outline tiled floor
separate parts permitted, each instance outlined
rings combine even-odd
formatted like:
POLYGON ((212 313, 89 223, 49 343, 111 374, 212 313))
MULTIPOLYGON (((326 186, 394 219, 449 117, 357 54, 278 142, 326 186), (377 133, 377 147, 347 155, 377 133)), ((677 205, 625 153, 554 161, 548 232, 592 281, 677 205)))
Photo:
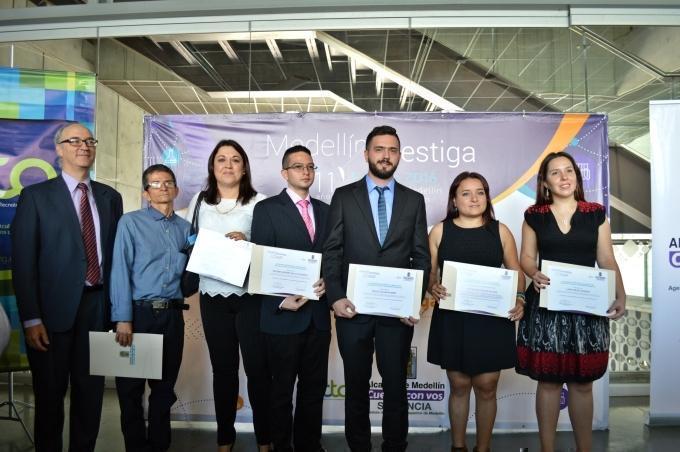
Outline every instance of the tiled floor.
MULTIPOLYGON (((680 450, 680 427, 650 428, 643 425, 649 401, 644 397, 613 397, 610 401, 610 430, 594 432, 594 452, 674 452, 680 450)), ((180 422, 173 424, 173 439, 171 451, 214 451, 215 425, 209 422, 192 423, 180 422)), ((119 412, 115 392, 107 389, 100 433, 96 452, 123 452, 122 436, 119 427, 119 412)), ((525 447, 532 452, 540 450, 537 433, 494 433, 492 450, 503 452, 518 451, 525 447)), ((435 431, 431 432, 414 432, 409 435, 409 451, 448 451, 450 447, 449 431, 435 431)), ((18 423, 0 420, 0 452, 31 451, 32 447, 18 423)), ((341 429, 328 427, 324 432, 324 446, 331 452, 347 450, 341 429)), ((248 426, 242 426, 237 437, 236 452, 256 451, 254 437, 248 426)), ((559 432, 558 437, 558 450, 566 452, 576 450, 570 432, 559 432)), ((30 387, 18 387, 16 399, 30 401, 30 387)), ((0 385, 0 400, 7 399, 6 386, 0 385)), ((380 436, 377 432, 373 441, 375 450, 379 450, 380 436)), ((468 445, 474 445, 474 436, 468 436, 468 445)), ((27 411, 26 417, 31 423, 31 410, 27 411)), ((5 406, 0 416, 6 416, 5 406)))

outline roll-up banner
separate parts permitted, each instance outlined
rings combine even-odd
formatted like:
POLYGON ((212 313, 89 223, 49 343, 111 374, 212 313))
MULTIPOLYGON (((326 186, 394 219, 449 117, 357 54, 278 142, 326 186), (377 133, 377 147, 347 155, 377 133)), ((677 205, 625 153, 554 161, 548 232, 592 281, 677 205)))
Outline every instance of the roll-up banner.
POLYGON ((680 392, 676 389, 680 375, 680 361, 678 353, 680 346, 680 330, 677 325, 680 318, 680 215, 678 207, 678 196, 680 192, 680 179, 677 174, 680 164, 680 101, 650 101, 650 114, 652 225, 653 238, 652 243, 652 333, 649 425, 680 425, 680 392))
POLYGON ((57 176, 58 170, 56 169, 57 155, 54 149, 54 133, 66 122, 62 121, 40 121, 6 120, 0 119, 0 136, 5 137, 5 142, 0 146, 2 150, 0 158, 0 301, 9 317, 11 328, 10 342, 6 351, 0 357, 0 371, 24 368, 28 365, 22 331, 11 279, 11 246, 10 225, 14 216, 19 195, 23 187, 57 176))
POLYGON ((11 280, 10 233, 9 226, 14 216, 17 199, 22 187, 56 176, 59 171, 56 165, 57 156, 54 147, 53 139, 55 131, 66 121, 78 121, 93 130, 96 103, 95 96, 96 78, 94 74, 65 71, 47 71, 31 69, 0 67, 0 135, 3 140, 0 146, 0 300, 8 315, 12 328, 10 342, 6 351, 0 358, 0 371, 20 369, 28 366, 19 318, 11 280))
MULTIPOLYGON (((373 127, 386 124, 396 128, 401 140, 401 160, 395 176, 398 181, 424 195, 430 228, 445 216, 449 187, 456 175, 463 171, 476 171, 488 178, 497 218, 511 229, 519 246, 523 211, 534 202, 536 175, 540 162, 547 153, 563 150, 573 154, 582 172, 587 200, 608 204, 608 152, 606 116, 585 114, 459 113, 377 113, 309 114, 282 114, 187 116, 150 116, 145 118, 145 141, 144 166, 162 162, 175 170, 181 191, 175 207, 184 209, 193 195, 202 188, 206 180, 208 155, 220 139, 234 139, 244 147, 250 159, 252 178, 255 189, 267 195, 278 194, 286 184, 280 175, 282 154, 290 146, 301 144, 309 148, 318 167, 311 195, 329 203, 335 189, 363 177, 368 169, 364 158, 365 138, 373 127)), ((448 427, 448 382, 444 371, 426 361, 427 341, 433 301, 427 298, 424 303, 420 322, 415 328, 407 383, 411 426, 448 427)), ((179 400, 172 410, 177 419, 205 419, 214 417, 210 364, 203 334, 197 300, 189 300, 194 306, 187 312, 184 359, 176 390, 179 400)), ((507 369, 502 375, 498 389, 498 411, 496 425, 498 429, 537 429, 534 405, 536 382, 507 369)), ((324 423, 343 424, 345 391, 341 358, 333 335, 330 352, 328 384, 324 404, 324 423)), ((606 376, 594 384, 595 407, 594 428, 606 428, 608 421, 608 380, 606 376)), ((382 405, 381 378, 374 366, 369 393, 373 425, 380 425, 382 405)), ((242 374, 239 402, 238 421, 250 421, 251 415, 242 374)), ((568 397, 565 388, 559 423, 560 430, 570 428, 567 410, 568 397)), ((470 409, 470 426, 474 425, 474 401, 470 409)))

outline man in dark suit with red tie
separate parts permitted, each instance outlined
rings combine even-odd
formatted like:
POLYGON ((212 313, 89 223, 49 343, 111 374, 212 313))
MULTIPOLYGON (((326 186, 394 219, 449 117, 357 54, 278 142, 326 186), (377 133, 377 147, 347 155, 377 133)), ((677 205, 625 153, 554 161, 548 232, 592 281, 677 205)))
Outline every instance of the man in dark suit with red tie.
POLYGON ((352 452, 368 452, 372 449, 369 413, 370 407, 369 390, 374 350, 383 388, 382 451, 403 452, 407 448, 408 412, 406 381, 411 341, 416 320, 410 317, 402 319, 357 313, 354 304, 346 296, 349 263, 388 267, 421 269, 426 277, 430 272, 430 260, 424 199, 422 195, 396 182, 393 177, 400 159, 400 141, 395 129, 389 126, 373 128, 366 140, 365 158, 368 164, 368 173, 364 178, 336 190, 331 202, 326 243, 324 247, 322 266, 327 292, 327 298, 335 314, 338 345, 343 361, 345 380, 345 436, 352 452))
POLYGON ((99 428, 105 377, 89 375, 89 332, 109 330, 108 315, 110 311, 108 297, 109 272, 117 222, 122 214, 122 200, 118 191, 89 179, 89 172, 95 160, 97 141, 85 126, 78 124, 68 124, 58 130, 55 136, 55 145, 63 172, 56 178, 24 188, 19 198, 15 216, 11 226, 13 285, 27 345, 27 353, 32 373, 35 402, 35 445, 37 451, 61 451, 64 416, 64 397, 71 381, 69 451, 93 451, 99 428))
MULTIPOLYGON (((271 394, 271 429, 274 448, 277 452, 292 452, 294 447, 295 452, 318 452, 322 449, 321 440, 322 407, 327 381, 327 371, 329 347, 331 334, 329 309, 324 296, 324 284, 322 279, 315 284, 315 292, 320 300, 311 300, 299 295, 283 297, 262 296, 261 320, 260 327, 266 338, 268 356, 272 373, 271 394), (292 397, 297 378, 297 394, 294 418, 292 411, 292 397)), ((252 223, 251 241, 260 245, 321 253, 325 238, 328 205, 309 196, 309 190, 314 181, 316 168, 309 150, 303 146, 295 146, 286 150, 283 157, 281 173, 288 186, 278 195, 261 201, 255 206, 252 223)))

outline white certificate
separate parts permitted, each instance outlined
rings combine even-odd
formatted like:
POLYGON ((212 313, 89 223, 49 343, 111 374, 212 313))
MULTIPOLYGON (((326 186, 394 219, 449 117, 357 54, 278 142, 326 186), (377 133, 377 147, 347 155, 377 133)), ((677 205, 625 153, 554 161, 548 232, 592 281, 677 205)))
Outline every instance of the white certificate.
POLYGON ((550 278, 550 284, 544 289, 540 291, 540 297, 539 306, 550 310, 583 313, 602 316, 606 316, 609 309, 615 298, 615 273, 609 270, 543 260, 541 271, 550 278))
POLYGON ((301 295, 312 300, 319 300, 314 291, 313 284, 319 280, 321 267, 321 254, 317 253, 256 245, 252 249, 252 256, 248 288, 248 292, 269 295, 283 296, 292 295, 301 295))
POLYGON ((89 339, 90 375, 96 375, 153 379, 162 379, 162 373, 163 335, 157 334, 134 333, 131 346, 123 347, 115 341, 115 332, 89 332, 89 339))
POLYGON ((446 288, 449 295, 439 301, 439 308, 508 318, 508 312, 516 305, 516 299, 518 272, 510 269, 491 267, 461 263, 450 261, 444 261, 442 276, 442 285, 446 288))
POLYGON ((252 243, 242 240, 233 240, 220 233, 203 228, 199 230, 193 250, 187 266, 187 270, 197 274, 222 281, 239 287, 243 287, 250 263, 252 243))
POLYGON ((350 264, 348 277, 347 296, 354 305, 357 313, 397 317, 401 318, 410 317, 419 319, 422 298, 423 270, 420 270, 350 264))

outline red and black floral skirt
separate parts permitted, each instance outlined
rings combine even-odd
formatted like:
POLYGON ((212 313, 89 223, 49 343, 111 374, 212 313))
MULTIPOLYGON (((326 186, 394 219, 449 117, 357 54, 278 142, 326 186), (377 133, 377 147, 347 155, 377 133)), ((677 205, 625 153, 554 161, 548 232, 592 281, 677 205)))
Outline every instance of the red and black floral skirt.
POLYGON ((539 307, 539 297, 533 286, 527 289, 527 302, 523 319, 519 323, 517 342, 517 362, 516 371, 535 380, 553 382, 591 382, 598 379, 606 372, 609 359, 609 319, 605 317, 547 310, 539 307))

